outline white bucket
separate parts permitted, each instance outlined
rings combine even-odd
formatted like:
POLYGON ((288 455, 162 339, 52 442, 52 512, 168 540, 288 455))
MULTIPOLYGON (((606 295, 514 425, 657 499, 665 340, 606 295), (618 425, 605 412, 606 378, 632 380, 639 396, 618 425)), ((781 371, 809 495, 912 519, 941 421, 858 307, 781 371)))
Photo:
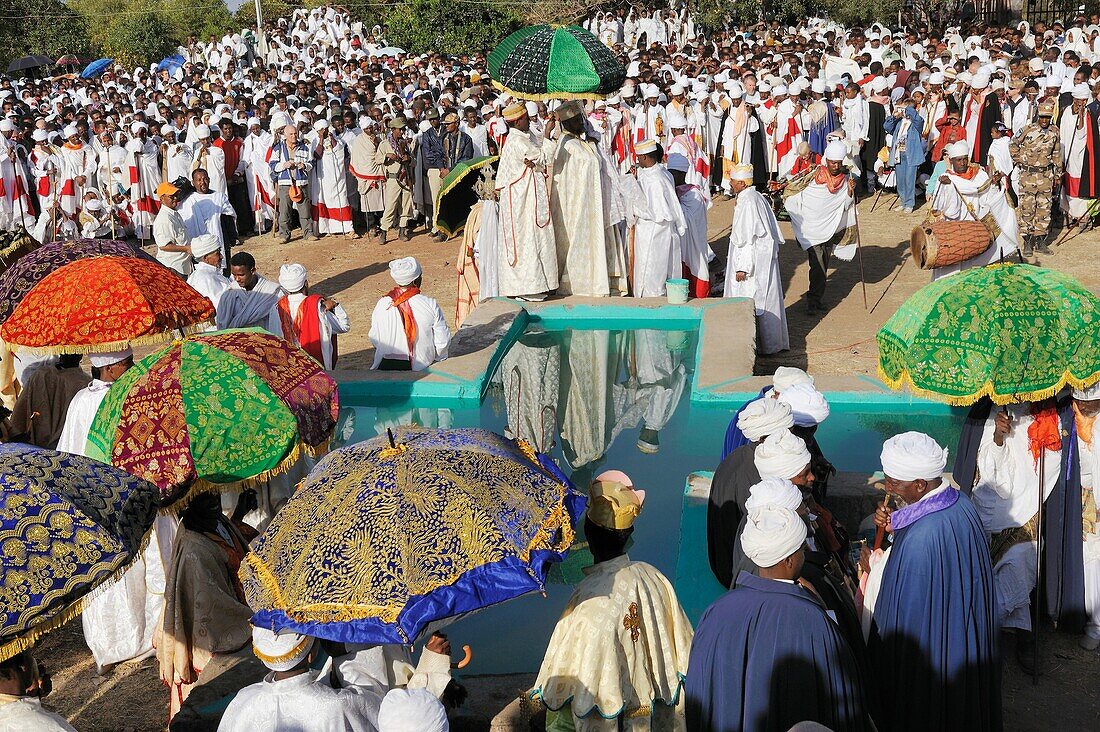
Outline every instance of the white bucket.
POLYGON ((688 280, 681 278, 675 278, 666 280, 666 290, 667 302, 670 304, 685 304, 688 300, 688 280))

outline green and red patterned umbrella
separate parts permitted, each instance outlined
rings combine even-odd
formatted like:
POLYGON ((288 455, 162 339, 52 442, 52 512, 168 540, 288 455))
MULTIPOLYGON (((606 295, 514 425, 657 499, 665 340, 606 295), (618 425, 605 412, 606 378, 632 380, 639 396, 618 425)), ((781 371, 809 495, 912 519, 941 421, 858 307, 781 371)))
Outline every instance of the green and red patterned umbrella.
POLYGON ((488 68, 495 86, 518 98, 532 100, 563 99, 601 99, 619 91, 625 80, 626 70, 611 51, 591 33, 578 26, 535 25, 520 29, 503 40, 488 56, 488 68))
POLYGON ((1059 272, 1034 266, 1008 263, 971 268, 930 283, 911 296, 878 332, 880 378, 892 389, 900 390, 906 384, 915 394, 963 407, 987 396, 996 404, 1038 401, 1052 396, 1067 385, 1082 389, 1100 380, 1100 299, 1071 277, 1059 272))
POLYGON ((249 485, 288 469, 303 453, 316 455, 325 452, 339 412, 336 383, 310 355, 280 338, 257 329, 227 330, 178 340, 139 361, 113 385, 95 417, 87 443, 88 456, 119 467, 158 486, 165 501, 177 500, 190 489, 202 490, 231 485, 249 485))

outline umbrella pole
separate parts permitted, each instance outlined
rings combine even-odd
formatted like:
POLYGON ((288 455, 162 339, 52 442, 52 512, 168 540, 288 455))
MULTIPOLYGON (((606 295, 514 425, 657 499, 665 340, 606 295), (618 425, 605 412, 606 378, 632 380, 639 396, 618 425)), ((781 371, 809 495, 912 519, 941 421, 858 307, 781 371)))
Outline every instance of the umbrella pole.
POLYGON ((1033 638, 1035 646, 1035 660, 1032 673, 1033 685, 1038 685, 1040 672, 1039 667, 1040 663, 1039 644, 1042 613, 1041 609, 1042 579, 1042 546, 1045 488, 1045 459, 1046 447, 1041 447, 1040 452, 1038 471, 1039 482, 1036 537, 1036 569, 1037 573, 1033 629, 1033 638))
MULTIPOLYGON (((27 191, 21 191, 18 189, 26 187, 17 185, 16 196, 19 205, 20 219, 20 225, 25 233, 29 233, 26 226, 26 213, 23 202, 24 195, 28 195, 27 191)), ((15 171, 15 182, 26 181, 20 174, 18 167, 15 171)), ((15 148, 12 150, 14 155, 15 148)), ((18 160, 13 161, 18 163, 18 160)))
MULTIPOLYGON (((141 167, 141 159, 142 155, 136 152, 134 156, 135 164, 135 173, 137 177, 137 183, 139 199, 138 204, 138 210, 140 210, 141 201, 146 198, 145 182, 143 178, 141 167)), ((143 248, 146 246, 147 237, 143 235, 147 233, 147 227, 143 224, 141 228, 142 236, 138 236, 143 248)), ((134 211, 136 221, 138 211, 134 211)), ((137 225, 135 224, 135 230, 137 225)))

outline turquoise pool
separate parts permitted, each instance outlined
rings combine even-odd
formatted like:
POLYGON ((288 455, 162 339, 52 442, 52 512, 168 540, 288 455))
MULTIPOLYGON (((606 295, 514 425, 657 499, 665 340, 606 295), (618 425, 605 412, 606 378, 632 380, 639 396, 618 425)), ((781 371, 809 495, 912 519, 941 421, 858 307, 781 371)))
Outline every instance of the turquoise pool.
MULTIPOLYGON (((691 595, 680 599, 694 617, 714 595, 695 571, 708 575, 705 534, 681 538, 681 525, 696 526, 698 506, 684 514, 684 485, 689 472, 715 469, 731 414, 753 393, 730 394, 727 403, 692 404, 690 398, 697 357, 697 331, 672 329, 683 324, 672 323, 667 329, 598 330, 575 327, 568 330, 545 330, 535 323, 509 348, 492 377, 480 406, 438 397, 374 399, 374 406, 345 406, 339 431, 342 442, 354 442, 385 434, 387 427, 413 423, 428 427, 480 427, 526 439, 548 455, 582 488, 602 470, 621 469, 647 490, 646 508, 637 524, 631 558, 652 563, 691 595)), ((953 448, 957 440, 962 414, 939 405, 892 399, 853 398, 841 393, 829 395, 834 411, 817 436, 824 452, 840 471, 874 471, 883 439, 910 428, 926 431, 953 448)), ((459 621, 447 630, 456 643, 470 643, 475 658, 465 672, 472 675, 536 671, 555 622, 572 590, 566 583, 548 586, 547 597, 528 596, 459 621)))

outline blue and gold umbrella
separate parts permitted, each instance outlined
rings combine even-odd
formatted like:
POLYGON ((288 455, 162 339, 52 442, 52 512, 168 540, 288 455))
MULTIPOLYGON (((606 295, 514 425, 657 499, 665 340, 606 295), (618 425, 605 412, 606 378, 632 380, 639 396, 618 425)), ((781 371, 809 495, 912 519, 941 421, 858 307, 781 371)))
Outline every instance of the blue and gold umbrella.
POLYGON ((0 660, 5 660, 30 647, 39 636, 78 615, 89 592, 123 571, 140 552, 156 515, 157 488, 116 468, 76 455, 17 444, 0 444, 0 617, 4 622, 0 635, 0 660))
POLYGON ((573 540, 573 526, 584 510, 584 499, 553 463, 526 444, 479 429, 401 430, 393 444, 384 437, 344 447, 324 457, 254 545, 241 568, 241 577, 255 625, 279 630, 285 628, 331 640, 358 643, 411 643, 433 622, 460 616, 543 588, 550 564, 561 561, 573 540))

